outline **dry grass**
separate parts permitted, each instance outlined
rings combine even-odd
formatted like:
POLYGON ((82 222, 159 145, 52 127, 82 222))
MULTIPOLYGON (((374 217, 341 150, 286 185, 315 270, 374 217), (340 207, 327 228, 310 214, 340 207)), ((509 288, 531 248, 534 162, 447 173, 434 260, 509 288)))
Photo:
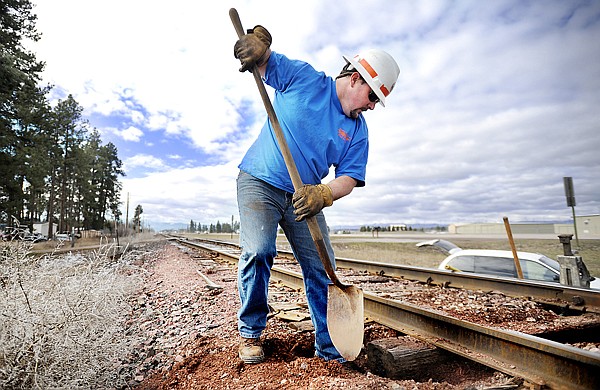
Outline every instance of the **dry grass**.
POLYGON ((33 245, 20 242, 2 242, 0 248, 0 388, 12 389, 21 388, 67 388, 71 389, 124 387, 126 383, 116 371, 120 366, 120 360, 135 343, 136 335, 124 335, 123 325, 129 310, 128 298, 141 285, 141 269, 132 265, 126 254, 118 260, 113 260, 110 244, 83 254, 46 255, 39 257, 29 256, 33 245))

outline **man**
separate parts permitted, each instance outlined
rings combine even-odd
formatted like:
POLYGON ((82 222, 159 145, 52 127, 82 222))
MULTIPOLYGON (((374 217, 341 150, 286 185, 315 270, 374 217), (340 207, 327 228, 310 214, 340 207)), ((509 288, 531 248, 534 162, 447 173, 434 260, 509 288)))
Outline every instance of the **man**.
POLYGON ((346 65, 335 80, 316 70, 307 63, 290 59, 270 49, 271 35, 263 26, 257 26, 235 43, 234 54, 242 64, 240 71, 250 70, 256 65, 265 83, 275 89, 274 108, 304 186, 295 192, 270 122, 266 121, 257 139, 247 152, 239 166, 240 172, 237 181, 237 192, 241 231, 240 242, 242 249, 238 270, 238 286, 241 304, 238 314, 238 327, 240 335, 239 356, 244 363, 258 363, 265 360, 260 338, 265 327, 269 310, 267 301, 270 272, 276 253, 276 241, 278 226, 282 228, 301 267, 311 319, 315 328, 315 355, 326 360, 345 361, 331 342, 326 323, 328 285, 329 281, 304 218, 315 216, 321 229, 330 258, 333 262, 334 255, 327 233, 327 226, 322 209, 350 193, 354 187, 365 186, 365 170, 368 153, 368 130, 362 112, 374 109, 378 101, 384 106, 385 99, 393 89, 399 74, 398 65, 389 54, 380 50, 371 50, 351 58, 344 56, 346 65), (331 166, 335 167, 335 179, 326 184, 321 183, 331 166))

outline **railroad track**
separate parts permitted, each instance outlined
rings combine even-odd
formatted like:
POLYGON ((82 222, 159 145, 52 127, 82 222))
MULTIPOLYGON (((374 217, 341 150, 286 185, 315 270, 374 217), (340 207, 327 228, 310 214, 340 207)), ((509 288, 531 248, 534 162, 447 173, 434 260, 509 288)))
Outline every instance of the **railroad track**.
MULTIPOLYGON (((527 297, 547 306, 555 307, 559 312, 566 313, 570 311, 600 313, 600 292, 583 288, 571 287, 558 284, 550 285, 546 283, 527 280, 520 280, 466 273, 456 273, 451 271, 420 267, 342 258, 337 257, 335 260, 337 269, 348 269, 371 274, 410 280, 447 287, 473 290, 490 291, 500 291, 508 296, 519 297, 527 297)), ((197 239, 196 242, 201 243, 218 251, 231 251, 237 261, 240 249, 237 244, 222 241, 197 239)), ((289 251, 278 249, 279 255, 284 258, 293 259, 293 253, 289 251)))
MULTIPOLYGON (((366 292, 364 296, 365 315, 376 322, 507 374, 522 378, 537 388, 566 389, 600 389, 600 355, 571 346, 518 332, 487 327, 454 318, 429 309, 392 299, 388 299, 366 292)), ((414 280, 430 284, 472 289, 492 289, 522 295, 529 294, 543 300, 554 299, 565 299, 579 303, 578 309, 598 312, 600 306, 598 297, 583 289, 574 289, 563 286, 547 287, 550 291, 544 291, 545 287, 536 283, 504 281, 496 278, 475 277, 416 267, 409 267, 347 259, 335 259, 339 268, 361 269, 375 275, 414 280)), ((192 241, 174 237, 179 243, 187 246, 216 253, 235 265, 240 253, 239 245, 211 240, 192 241)), ((272 278, 296 289, 303 289, 302 273, 276 264, 272 270, 272 278)), ((279 251, 286 257, 292 254, 279 251)))

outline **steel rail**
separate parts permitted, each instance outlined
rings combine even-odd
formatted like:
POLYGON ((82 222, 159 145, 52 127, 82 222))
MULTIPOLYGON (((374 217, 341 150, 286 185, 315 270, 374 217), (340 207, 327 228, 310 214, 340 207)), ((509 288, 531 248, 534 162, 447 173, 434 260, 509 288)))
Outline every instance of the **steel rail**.
MULTIPOLYGON (((336 268, 351 269, 381 275, 449 287, 464 289, 487 291, 500 291, 510 296, 517 297, 529 297, 565 310, 600 313, 600 291, 588 289, 527 280, 519 280, 494 276, 479 275, 470 273, 459 273, 451 271, 412 266, 336 257, 336 268)), ((230 243, 211 240, 202 240, 204 241, 239 249, 239 245, 230 243)), ((279 254, 293 255, 292 251, 278 250, 279 254)))
MULTIPOLYGON (((364 293, 365 314, 377 322, 406 334, 425 341, 443 349, 488 366, 512 376, 520 377, 540 387, 545 386, 554 389, 600 389, 600 355, 588 351, 518 332, 489 328, 461 320, 403 302, 384 299, 368 293, 364 293)), ((294 289, 303 289, 302 274, 275 266, 272 270, 272 278, 278 280, 294 289)), ((236 255, 223 251, 222 255, 232 258, 236 255)), ((220 251, 210 248, 216 252, 220 251)))
POLYGON ((523 378, 531 383, 556 389, 600 389, 600 356, 588 351, 518 332, 489 328, 443 315, 432 311, 402 302, 386 300, 365 292, 365 312, 377 322, 432 344, 510 375, 523 378))
MULTIPOLYGON (((461 320, 403 302, 389 300, 364 292, 365 315, 376 322, 446 350, 510 375, 522 378, 541 387, 546 386, 553 389, 600 389, 600 355, 584 350, 522 333, 489 328, 461 320)), ((295 289, 303 289, 302 277, 300 273, 274 266, 271 277, 295 289)))
POLYGON ((566 302, 565 310, 570 308, 600 313, 600 291, 554 284, 532 281, 519 280, 499 277, 479 275, 419 267, 341 258, 336 258, 336 267, 341 268, 365 271, 370 273, 440 285, 447 287, 452 287, 464 289, 488 291, 500 291, 510 296, 519 297, 530 297, 550 302, 557 299, 566 302))

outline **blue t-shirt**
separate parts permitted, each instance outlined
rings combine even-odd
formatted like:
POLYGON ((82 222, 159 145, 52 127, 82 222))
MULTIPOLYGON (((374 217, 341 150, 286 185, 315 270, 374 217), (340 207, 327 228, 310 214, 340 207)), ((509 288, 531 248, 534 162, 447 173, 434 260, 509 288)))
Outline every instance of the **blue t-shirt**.
MULTIPOLYGON (((274 107, 285 138, 296 165, 303 184, 318 184, 328 173, 331 166, 335 166, 335 177, 346 175, 355 179, 360 187, 365 185, 365 174, 368 155, 368 129, 362 114, 356 119, 349 118, 344 113, 336 92, 335 80, 304 62, 291 59, 272 51, 265 73, 265 83, 275 89, 274 107)), ((239 165, 240 169, 276 187, 292 193, 294 189, 270 121, 267 120, 258 137, 249 149, 239 165)))

